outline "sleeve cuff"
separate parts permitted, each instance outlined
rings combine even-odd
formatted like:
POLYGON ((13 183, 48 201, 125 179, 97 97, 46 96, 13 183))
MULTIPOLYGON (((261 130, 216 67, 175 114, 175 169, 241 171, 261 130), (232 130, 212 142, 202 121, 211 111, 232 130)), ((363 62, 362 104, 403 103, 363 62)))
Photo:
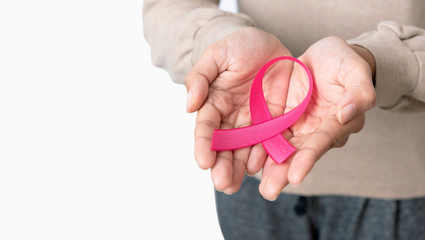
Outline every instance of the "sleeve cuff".
POLYGON ((174 74, 172 74, 174 82, 183 84, 187 74, 200 57, 206 48, 213 43, 242 28, 245 27, 254 25, 251 19, 245 15, 227 12, 212 8, 200 8, 191 13, 191 16, 187 18, 180 24, 181 28, 177 29, 180 33, 175 35, 179 37, 172 40, 173 48, 173 52, 180 52, 181 56, 174 59, 180 62, 173 62, 172 66, 174 74))
POLYGON ((195 41, 192 57, 192 64, 196 63, 202 55, 205 50, 212 44, 237 31, 242 28, 250 26, 254 26, 253 22, 245 15, 239 14, 236 16, 231 13, 225 15, 217 16, 210 21, 196 32, 195 41))
POLYGON ((402 26, 394 22, 383 22, 378 25, 378 30, 376 31, 365 33, 357 38, 348 41, 348 43, 358 45, 367 48, 375 58, 376 68, 375 76, 376 84, 375 88, 377 97, 377 106, 384 108, 392 108, 399 102, 402 96, 413 91, 417 83, 419 72, 419 63, 414 53, 403 43, 403 39, 406 29, 402 29, 402 26))

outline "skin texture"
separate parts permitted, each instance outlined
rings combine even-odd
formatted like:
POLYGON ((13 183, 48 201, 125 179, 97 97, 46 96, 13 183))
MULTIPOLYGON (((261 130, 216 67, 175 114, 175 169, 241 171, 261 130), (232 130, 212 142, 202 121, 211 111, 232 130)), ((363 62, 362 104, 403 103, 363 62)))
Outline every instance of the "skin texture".
MULTIPOLYGON (((265 63, 273 58, 291 54, 277 38, 256 28, 246 27, 211 45, 204 53, 187 76, 186 83, 188 93, 187 112, 198 111, 195 129, 195 158, 201 169, 211 169, 211 175, 215 188, 228 194, 238 192, 245 173, 252 175, 263 169, 259 192, 268 200, 275 200, 283 188, 289 183, 296 185, 300 184, 316 162, 329 149, 345 145, 350 134, 360 131, 363 127, 365 119, 365 111, 373 107, 375 100, 375 94, 372 82, 372 69, 361 55, 363 54, 370 60, 369 52, 349 45, 341 38, 331 37, 323 39, 312 45, 299 59, 307 65, 312 73, 315 83, 315 88, 308 108, 298 121, 283 134, 298 150, 284 163, 279 165, 273 162, 267 155, 261 144, 237 150, 216 152, 211 150, 211 137, 214 129, 238 128, 252 124, 249 109, 249 95, 252 82, 257 72, 265 63)), ((300 66, 289 61, 283 61, 273 65, 264 77, 263 86, 266 102, 273 117, 280 115, 296 107, 303 100, 308 88, 308 82, 304 71, 300 66)))

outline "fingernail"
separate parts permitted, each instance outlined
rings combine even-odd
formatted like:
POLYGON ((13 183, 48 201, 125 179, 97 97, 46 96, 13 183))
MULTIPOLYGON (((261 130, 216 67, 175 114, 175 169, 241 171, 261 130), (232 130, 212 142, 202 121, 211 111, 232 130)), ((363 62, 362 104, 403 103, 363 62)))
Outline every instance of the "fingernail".
POLYGON ((188 109, 191 103, 192 99, 192 93, 190 89, 187 94, 187 101, 186 105, 187 109, 188 109))
POLYGON ((300 183, 296 183, 296 184, 291 183, 290 185, 292 188, 296 188, 300 186, 300 183))
POLYGON ((277 198, 278 196, 271 198, 264 198, 267 200, 271 202, 274 202, 277 198))
POLYGON ((227 189, 223 191, 225 194, 230 195, 234 193, 228 189, 227 189))
POLYGON ((343 124, 344 124, 352 119, 357 113, 356 107, 354 103, 350 103, 343 108, 341 112, 341 120, 343 124))

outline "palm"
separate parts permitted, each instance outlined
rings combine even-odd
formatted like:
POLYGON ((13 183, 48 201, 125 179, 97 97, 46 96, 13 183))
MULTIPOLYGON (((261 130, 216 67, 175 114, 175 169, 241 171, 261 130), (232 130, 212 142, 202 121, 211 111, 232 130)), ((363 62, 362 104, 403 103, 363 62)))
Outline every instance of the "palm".
MULTIPOLYGON (((304 113, 296 123, 290 128, 294 136, 300 136, 314 132, 319 127, 322 122, 336 117, 336 108, 339 101, 344 95, 346 91, 343 85, 340 84, 337 80, 338 73, 331 70, 334 70, 320 66, 327 63, 318 59, 313 62, 321 64, 316 64, 314 71, 315 85, 309 105, 304 113)), ((285 111, 293 110, 303 99, 308 89, 308 85, 307 76, 299 65, 294 65, 294 69, 291 77, 285 111)), ((299 59, 303 62, 303 56, 299 59)))
MULTIPOLYGON (((208 96, 206 100, 205 105, 209 104, 217 110, 221 116, 221 124, 220 128, 232 128, 250 125, 251 121, 249 107, 249 97, 251 85, 256 73, 263 63, 276 56, 270 55, 268 56, 262 56, 260 60, 254 59, 250 59, 254 64, 248 68, 252 71, 244 72, 240 72, 237 67, 235 68, 231 67, 227 70, 219 75, 210 86, 208 96)), ((280 68, 284 68, 284 64, 274 69, 274 72, 267 73, 265 77, 264 92, 267 97, 267 102, 270 107, 272 115, 282 114, 285 107, 285 100, 286 96, 282 93, 286 92, 288 87, 288 81, 275 81, 279 78, 275 75, 288 75, 289 67, 286 72, 280 68)), ((287 80, 289 78, 285 76, 287 80)))

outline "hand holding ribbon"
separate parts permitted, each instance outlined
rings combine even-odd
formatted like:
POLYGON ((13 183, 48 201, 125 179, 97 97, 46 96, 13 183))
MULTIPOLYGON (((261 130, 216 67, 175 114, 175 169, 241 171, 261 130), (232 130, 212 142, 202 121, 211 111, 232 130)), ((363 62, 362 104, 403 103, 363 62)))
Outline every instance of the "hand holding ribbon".
MULTIPOLYGON (((310 69, 314 79, 314 90, 309 105, 302 116, 290 127, 293 136, 286 136, 290 143, 298 149, 284 164, 276 164, 269 158, 264 162, 260 163, 262 167, 262 177, 259 189, 264 198, 271 200, 276 199, 284 187, 289 183, 293 185, 299 185, 309 173, 317 161, 330 149, 344 146, 347 142, 350 135, 363 129, 365 121, 365 112, 374 106, 375 94, 372 82, 371 67, 346 41, 338 37, 329 37, 320 40, 309 47, 305 53, 298 58, 310 69)), ((287 94, 285 113, 295 108, 303 98, 308 87, 305 83, 303 71, 298 65, 294 65, 287 94)), ((310 181, 318 177, 333 177, 317 174, 312 175, 310 181)))
POLYGON ((313 91, 313 80, 310 71, 302 62, 295 58, 287 56, 283 56, 274 59, 265 64, 260 70, 253 81, 250 97, 250 108, 253 125, 251 126, 237 129, 219 130, 214 130, 212 141, 212 150, 220 151, 237 149, 253 145, 261 142, 265 150, 275 162, 279 164, 285 161, 296 149, 280 134, 292 125, 300 117, 307 107, 313 91), (263 79, 267 69, 273 64, 281 60, 291 60, 296 62, 302 66, 307 73, 309 84, 309 89, 305 98, 298 106, 287 113, 279 117, 273 119, 269 111, 264 98, 262 85, 263 79))
MULTIPOLYGON (((290 55, 289 51, 273 36, 255 28, 242 28, 210 46, 199 59, 186 78, 186 85, 188 92, 187 112, 198 111, 195 129, 195 158, 201 168, 206 169, 211 168, 211 176, 216 189, 230 194, 238 191, 245 173, 254 174, 262 168, 262 177, 259 190, 264 197, 273 201, 289 182, 295 185, 300 183, 312 168, 315 162, 330 148, 343 146, 351 133, 360 131, 365 121, 365 111, 373 106, 375 97, 371 77, 370 67, 344 40, 334 37, 321 40, 310 47, 299 59, 309 68, 314 79, 314 88, 310 102, 300 118, 284 132, 285 139, 297 149, 283 164, 276 164, 268 155, 261 144, 230 151, 211 151, 213 129, 229 129, 246 127, 264 121, 250 117, 250 91, 254 78, 262 66, 268 61, 277 57, 290 55)), ((263 85, 264 96, 271 116, 276 117, 297 107, 305 97, 310 87, 305 77, 305 70, 298 64, 293 64, 288 61, 283 61, 274 65, 265 75, 263 85)))

